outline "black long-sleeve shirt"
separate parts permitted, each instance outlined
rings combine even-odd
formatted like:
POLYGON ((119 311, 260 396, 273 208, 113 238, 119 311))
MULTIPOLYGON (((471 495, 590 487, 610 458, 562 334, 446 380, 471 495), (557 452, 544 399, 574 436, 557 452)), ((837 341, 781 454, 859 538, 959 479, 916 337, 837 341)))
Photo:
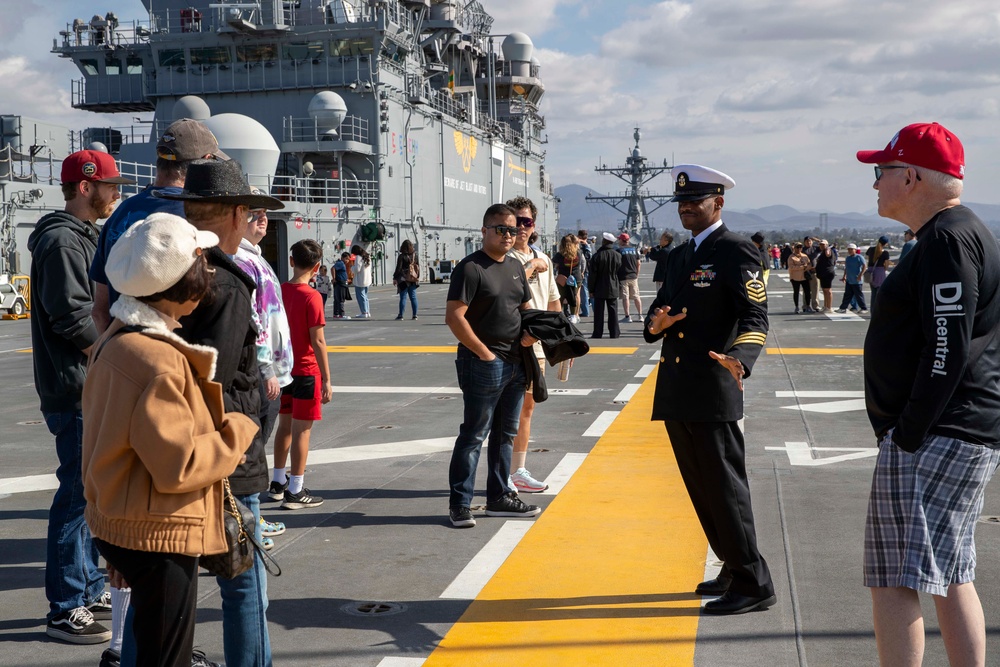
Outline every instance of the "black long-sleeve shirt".
POLYGON ((940 211, 917 232, 919 242, 884 280, 865 341, 864 360, 867 413, 879 440, 893 427, 893 441, 905 451, 915 452, 928 434, 944 435, 991 447, 1000 447, 1000 337, 996 336, 1000 319, 1000 254, 995 237, 971 211, 962 205, 940 211))

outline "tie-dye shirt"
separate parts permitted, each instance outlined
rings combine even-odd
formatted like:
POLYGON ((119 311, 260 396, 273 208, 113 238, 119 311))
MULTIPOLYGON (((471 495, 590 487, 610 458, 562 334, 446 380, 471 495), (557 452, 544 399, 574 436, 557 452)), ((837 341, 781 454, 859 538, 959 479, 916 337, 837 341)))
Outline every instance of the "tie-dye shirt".
POLYGON ((257 284, 254 293, 254 322, 259 332, 257 340, 257 354, 258 364, 265 380, 276 376, 281 387, 292 383, 291 373, 293 361, 290 332, 282 301, 280 283, 272 268, 262 256, 258 247, 243 239, 233 261, 257 284))

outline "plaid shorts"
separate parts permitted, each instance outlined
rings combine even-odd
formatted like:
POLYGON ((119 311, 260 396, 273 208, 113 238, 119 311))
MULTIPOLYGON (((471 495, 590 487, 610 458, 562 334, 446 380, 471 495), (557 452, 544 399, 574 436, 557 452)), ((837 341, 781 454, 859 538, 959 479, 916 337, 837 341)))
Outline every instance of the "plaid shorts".
POLYGON ((891 432, 880 444, 872 482, 864 539, 864 585, 870 587, 904 587, 946 597, 949 585, 974 581, 976 560, 974 529, 983 506, 984 490, 1000 462, 1000 451, 945 436, 929 435, 915 454, 908 453, 891 443, 891 432))

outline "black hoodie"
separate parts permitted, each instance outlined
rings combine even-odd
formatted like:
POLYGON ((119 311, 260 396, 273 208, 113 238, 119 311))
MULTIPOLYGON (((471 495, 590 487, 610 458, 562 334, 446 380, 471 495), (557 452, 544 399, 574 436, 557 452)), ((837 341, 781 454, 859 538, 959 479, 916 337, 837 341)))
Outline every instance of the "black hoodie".
POLYGON ((98 234, 96 227, 61 210, 42 217, 28 239, 28 249, 32 256, 31 278, 31 327, 35 384, 43 413, 81 411, 81 396, 86 373, 87 358, 83 352, 97 340, 99 334, 91 316, 94 286, 88 274, 96 249, 98 234))

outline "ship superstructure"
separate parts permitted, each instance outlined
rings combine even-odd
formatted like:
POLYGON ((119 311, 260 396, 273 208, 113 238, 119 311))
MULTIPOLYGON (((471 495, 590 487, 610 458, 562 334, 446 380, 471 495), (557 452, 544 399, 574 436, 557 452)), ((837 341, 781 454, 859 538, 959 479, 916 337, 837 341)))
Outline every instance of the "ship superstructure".
MULTIPOLYGON (((74 136, 73 149, 100 141, 143 188, 151 182, 156 140, 171 121, 184 117, 200 119, 212 129, 226 153, 240 160, 252 181, 286 202, 265 253, 282 270, 288 246, 299 238, 312 237, 323 243, 327 260, 353 242, 370 239, 379 225, 385 229, 385 251, 391 263, 403 238, 414 242, 425 266, 441 275, 441 264, 459 259, 478 247, 482 212, 492 203, 522 194, 533 199, 539 207, 538 229, 545 243, 557 227, 556 199, 544 169, 544 119, 538 108, 544 89, 530 39, 525 34, 491 35, 492 19, 477 0, 266 0, 243 2, 210 2, 206 0, 144 0, 145 20, 121 21, 111 13, 71 22, 55 41, 52 51, 75 62, 83 76, 72 84, 72 101, 75 108, 106 113, 153 112, 152 120, 123 127, 92 128, 74 136)), ((24 181, 46 181, 45 169, 25 174, 23 160, 6 171, 24 181)), ((22 148, 7 157, 26 158, 22 148)), ((30 206, 18 205, 21 217, 30 206)), ((5 203, 15 193, 3 191, 5 203)))

